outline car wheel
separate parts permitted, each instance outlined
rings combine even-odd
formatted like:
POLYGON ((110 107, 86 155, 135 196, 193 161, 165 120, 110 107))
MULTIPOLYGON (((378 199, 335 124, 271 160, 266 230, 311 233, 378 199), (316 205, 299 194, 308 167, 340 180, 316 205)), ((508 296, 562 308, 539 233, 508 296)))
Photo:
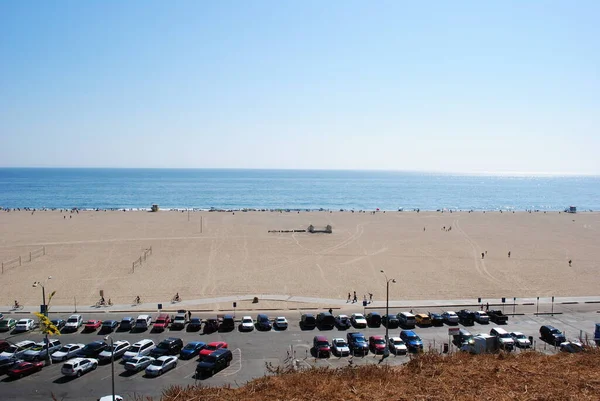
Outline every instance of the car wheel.
POLYGON ((81 371, 78 371, 76 376, 79 377, 81 377, 81 371))
POLYGON ((161 370, 159 370, 158 374, 159 376, 163 374, 163 371, 161 370))
POLYGON ((92 366, 92 370, 95 370, 97 368, 97 364, 93 364, 92 366))
POLYGON ((227 361, 227 362, 226 366, 229 367, 231 362, 232 361, 227 361))
POLYGON ((24 377, 24 375, 23 374, 19 374, 18 378, 20 379, 24 377))

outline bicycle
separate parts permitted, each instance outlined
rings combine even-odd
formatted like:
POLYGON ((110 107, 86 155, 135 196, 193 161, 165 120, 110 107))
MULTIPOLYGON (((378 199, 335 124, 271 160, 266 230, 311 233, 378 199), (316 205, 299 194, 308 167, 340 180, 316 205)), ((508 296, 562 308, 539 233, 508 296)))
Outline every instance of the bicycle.
POLYGON ((22 305, 17 302, 16 301, 12 309, 13 311, 16 310, 21 310, 23 309, 23 305, 22 305))
POLYGON ((139 305, 141 302, 140 297, 138 296, 134 298, 133 305, 139 305))
POLYGON ((181 301, 181 298, 179 296, 175 296, 171 299, 171 303, 176 303, 181 301))

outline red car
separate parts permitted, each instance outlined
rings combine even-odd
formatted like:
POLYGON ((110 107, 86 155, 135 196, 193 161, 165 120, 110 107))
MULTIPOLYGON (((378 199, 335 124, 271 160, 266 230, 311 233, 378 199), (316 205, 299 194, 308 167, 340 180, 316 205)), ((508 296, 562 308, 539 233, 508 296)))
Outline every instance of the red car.
POLYGON ((36 362, 23 362, 19 363, 8 371, 7 374, 9 377, 16 378, 21 378, 26 375, 37 372, 41 371, 44 365, 44 361, 38 361, 36 362))
POLYGON ((168 327, 170 323, 170 318, 168 314, 160 314, 156 319, 153 326, 153 331, 163 331, 168 328, 168 327))
POLYGON ((83 331, 94 331, 98 329, 101 326, 102 322, 103 321, 97 320, 89 320, 85 322, 83 331))
POLYGON ((208 344, 205 348, 201 350, 199 354, 199 358, 200 360, 209 355, 216 350, 220 349, 221 348, 228 348, 228 344, 226 342, 218 341, 216 342, 212 342, 208 344))
POLYGON ((375 354, 382 353, 384 352, 385 348, 386 345, 384 336, 373 336, 369 337, 369 347, 371 352, 375 354))

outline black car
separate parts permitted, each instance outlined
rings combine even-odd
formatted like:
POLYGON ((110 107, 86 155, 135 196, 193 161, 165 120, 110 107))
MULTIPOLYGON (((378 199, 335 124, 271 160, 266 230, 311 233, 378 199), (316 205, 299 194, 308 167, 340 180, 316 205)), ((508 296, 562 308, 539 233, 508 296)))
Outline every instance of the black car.
POLYGON ((442 318, 441 314, 428 312, 428 315, 431 321, 432 326, 436 326, 439 327, 443 326, 444 322, 443 318, 442 318))
POLYGON ((208 334, 218 331, 219 326, 218 319, 212 318, 208 318, 204 324, 203 333, 208 334))
POLYGON ((94 341, 84 346, 77 354, 78 357, 87 358, 98 358, 98 356, 101 352, 110 348, 106 342, 102 341, 94 341))
POLYGON ((469 310, 463 309, 464 310, 459 310, 457 313, 458 318, 460 323, 465 326, 473 326, 475 321, 475 313, 469 310))
POLYGON ((368 326, 371 327, 375 328, 380 327, 382 323, 382 319, 380 314, 376 312, 370 312, 370 313, 366 315, 366 318, 368 326))
POLYGON ((352 332, 347 334, 347 340, 350 350, 353 355, 367 355, 369 352, 369 346, 367 341, 365 337, 362 333, 358 332, 352 332))
POLYGON ((489 317, 489 320, 494 323, 499 324, 507 324, 508 322, 508 316, 504 314, 501 310, 489 310, 486 312, 489 317))
POLYGON ((381 320, 381 324, 385 327, 389 329, 395 329, 399 327, 399 321, 396 315, 392 314, 388 314, 390 315, 384 315, 381 320))
POLYGON ((229 349, 221 348, 204 357, 201 362, 199 362, 196 368, 196 376, 199 377, 207 376, 211 376, 223 369, 229 366, 233 358, 232 353, 229 349))
POLYGON ((219 327, 219 331, 223 332, 227 332, 232 331, 235 329, 235 321, 233 316, 228 314, 224 315, 220 323, 219 327))
POLYGON ((317 324, 318 327, 323 330, 330 330, 334 328, 336 323, 335 319, 331 313, 327 312, 320 312, 317 316, 316 320, 317 324))
POLYGON ((191 319, 187 326, 186 330, 189 332, 199 331, 201 328, 202 323, 202 319, 200 318, 195 317, 191 319))
POLYGON ((62 319, 53 319, 52 318, 51 323, 60 330, 62 330, 64 327, 66 323, 66 321, 62 319))
POLYGON ((13 357, 0 357, 0 375, 6 374, 11 368, 22 361, 17 358, 13 357))
POLYGON ((156 358, 167 355, 178 355, 183 347, 183 341, 179 338, 172 338, 170 337, 160 342, 155 348, 150 351, 150 356, 156 358))
POLYGON ((350 328, 351 327, 351 323, 350 318, 346 315, 338 315, 335 320, 335 324, 338 329, 341 330, 345 330, 350 328))
POLYGON ((552 345, 558 346, 562 343, 567 341, 564 335, 561 331, 554 327, 549 325, 545 325, 540 327, 540 336, 542 340, 552 345))
POLYGON ((102 324, 99 333, 109 333, 114 331, 119 326, 119 322, 115 320, 106 320, 102 322, 102 324))
POLYGON ((134 328, 135 320, 133 317, 125 317, 121 320, 118 331, 130 331, 134 328))
POLYGON ((257 330, 266 331, 267 331, 271 330, 272 326, 271 322, 266 314, 258 314, 257 317, 256 322, 256 326, 257 330))
POLYGON ((308 329, 314 329, 316 326, 316 319, 313 314, 307 313, 301 316, 300 324, 300 328, 303 330, 308 329))

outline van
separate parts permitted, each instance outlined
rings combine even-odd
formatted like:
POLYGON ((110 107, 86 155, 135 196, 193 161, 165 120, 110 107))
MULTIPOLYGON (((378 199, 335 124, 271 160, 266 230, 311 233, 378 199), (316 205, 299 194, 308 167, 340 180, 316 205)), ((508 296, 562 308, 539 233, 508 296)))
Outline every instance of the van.
POLYGON ((150 316, 148 315, 139 315, 136 320, 135 325, 135 330, 143 331, 148 329, 150 327, 152 320, 150 316))
POLYGON ((402 327, 410 329, 415 328, 416 322, 416 316, 409 312, 402 312, 397 315, 399 322, 402 327))
POLYGON ((229 349, 221 348, 204 357, 201 362, 199 362, 196 368, 196 376, 199 377, 210 375, 211 376, 225 368, 229 366, 233 358, 232 353, 229 349))
POLYGON ((223 332, 227 332, 232 331, 235 329, 235 321, 233 316, 228 314, 227 314, 222 317, 222 318, 221 322, 219 326, 219 331, 223 332))
POLYGON ((69 316, 65 325, 64 330, 65 332, 72 331, 76 331, 82 326, 83 322, 82 316, 77 314, 76 314, 69 316))
POLYGON ((502 328, 495 327, 490 330, 490 336, 495 336, 498 340, 499 347, 507 351, 511 351, 514 347, 514 340, 511 335, 507 331, 502 328))
POLYGON ((567 341, 564 335, 561 331, 554 327, 549 325, 541 326, 539 331, 541 339, 550 344, 558 347, 561 343, 567 341))
POLYGON ((135 357, 145 356, 149 355, 152 349, 154 348, 155 344, 152 340, 148 339, 143 340, 139 341, 130 346, 128 350, 124 353, 122 359, 126 361, 135 357))

